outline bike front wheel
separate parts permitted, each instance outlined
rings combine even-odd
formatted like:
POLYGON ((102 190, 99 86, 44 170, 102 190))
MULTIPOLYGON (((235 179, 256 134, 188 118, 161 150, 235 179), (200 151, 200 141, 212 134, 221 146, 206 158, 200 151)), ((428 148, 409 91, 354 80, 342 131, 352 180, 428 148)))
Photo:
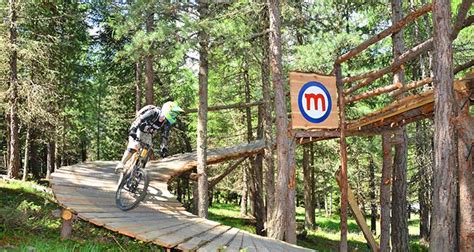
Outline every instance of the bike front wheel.
POLYGON ((145 197, 147 193, 147 189, 149 184, 149 180, 148 175, 145 169, 141 168, 138 168, 128 173, 129 174, 125 173, 121 179, 116 192, 116 204, 118 208, 124 211, 130 210, 136 207, 145 197))

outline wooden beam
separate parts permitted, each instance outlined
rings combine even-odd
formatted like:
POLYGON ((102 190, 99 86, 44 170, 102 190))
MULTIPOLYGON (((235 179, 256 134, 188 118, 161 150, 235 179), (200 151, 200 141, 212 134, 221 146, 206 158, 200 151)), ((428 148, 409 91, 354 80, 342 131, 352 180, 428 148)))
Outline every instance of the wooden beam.
MULTIPOLYGON (((208 111, 218 111, 222 110, 239 108, 239 109, 262 105, 265 102, 261 101, 253 101, 255 102, 245 103, 241 103, 226 105, 218 105, 210 107, 208 107, 208 111)), ((186 114, 191 113, 195 113, 199 110, 197 109, 186 109, 184 113, 186 114)))
POLYGON ((432 4, 428 4, 412 12, 402 19, 397 23, 384 30, 378 34, 371 38, 367 40, 355 48, 339 57, 336 61, 336 65, 346 61, 355 56, 370 46, 376 43, 386 37, 401 30, 404 27, 419 17, 427 13, 432 10, 432 4))
POLYGON ((382 87, 377 88, 358 95, 353 96, 349 96, 345 98, 345 103, 348 104, 364 99, 365 99, 376 96, 381 94, 390 92, 398 89, 399 91, 403 86, 401 83, 397 82, 397 83, 382 87))
POLYGON ((417 57, 421 54, 433 48, 433 37, 427 40, 408 50, 394 60, 390 66, 384 68, 348 78, 343 79, 344 83, 365 79, 364 81, 360 82, 353 86, 347 89, 343 94, 346 95, 353 93, 359 89, 368 85, 379 78, 388 73, 395 72, 407 62, 417 57))
POLYGON ((463 24, 463 26, 461 30, 472 25, 474 22, 474 15, 470 15, 470 16, 466 18, 463 24))
POLYGON ((243 157, 235 162, 235 163, 231 165, 222 173, 210 179, 209 180, 209 190, 212 190, 214 187, 216 185, 221 181, 228 175, 233 171, 243 162, 247 159, 247 157, 243 157))
MULTIPOLYGON (((366 220, 359 207, 352 191, 348 185, 347 189, 348 195, 348 200, 350 208, 355 218, 358 225, 362 231, 367 242, 371 248, 375 252, 379 251, 379 246, 376 241, 370 229, 367 225, 366 220)), ((338 184, 342 191, 341 171, 340 169, 336 172, 335 176, 338 184)))
POLYGON ((391 93, 392 96, 396 97, 405 92, 422 86, 426 84, 428 84, 432 82, 432 78, 430 77, 428 77, 421 80, 415 81, 412 82, 391 93))
MULTIPOLYGON (((296 138, 300 138, 300 144, 305 144, 317 141, 325 140, 335 138, 340 138, 340 130, 324 130, 322 131, 295 131, 294 134, 296 138)), ((346 136, 373 136, 380 135, 386 133, 394 133, 398 130, 391 127, 386 127, 381 126, 377 127, 374 127, 359 129, 346 130, 346 136)))
POLYGON ((345 118, 343 90, 342 76, 342 72, 340 64, 335 64, 336 74, 336 82, 338 94, 339 107, 340 139, 340 148, 341 170, 341 212, 340 225, 341 233, 340 252, 348 252, 347 233, 347 206, 348 202, 347 193, 348 184, 347 177, 347 146, 345 136, 345 118))
POLYGON ((461 65, 454 68, 454 74, 460 73, 459 72, 469 68, 473 66, 474 66, 474 59, 471 60, 461 65))
POLYGON ((460 31, 463 29, 467 14, 469 11, 472 4, 473 0, 463 0, 459 6, 459 10, 456 19, 451 35, 451 39, 454 40, 456 39, 460 31))
POLYGON ((390 138, 391 138, 389 134, 383 134, 382 137, 383 162, 382 167, 382 173, 380 187, 380 247, 381 251, 390 251, 390 223, 391 201, 391 193, 392 171, 392 147, 390 143, 390 138))
MULTIPOLYGON (((349 83, 365 79, 365 80, 349 88, 344 94, 347 95, 354 92, 359 89, 368 85, 379 78, 388 73, 396 71, 401 67, 407 62, 415 58, 421 54, 432 49, 433 47, 433 38, 430 38, 414 47, 408 50, 398 57, 394 59, 391 65, 385 68, 368 72, 355 76, 343 78, 343 83, 349 83)), ((470 16, 464 20, 463 25, 460 30, 461 30, 469 26, 474 22, 474 16, 470 16)))

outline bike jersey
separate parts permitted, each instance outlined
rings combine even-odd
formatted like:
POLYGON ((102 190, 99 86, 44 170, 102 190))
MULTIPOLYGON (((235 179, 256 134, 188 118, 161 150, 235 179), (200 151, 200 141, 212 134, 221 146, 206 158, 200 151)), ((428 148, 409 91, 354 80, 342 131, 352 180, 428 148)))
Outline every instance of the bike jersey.
POLYGON ((130 133, 135 133, 139 128, 143 133, 155 134, 157 130, 162 130, 161 138, 162 138, 161 146, 162 148, 167 146, 168 138, 171 125, 164 117, 162 122, 159 121, 161 114, 161 108, 157 107, 153 105, 147 105, 138 111, 137 117, 130 127, 130 133))

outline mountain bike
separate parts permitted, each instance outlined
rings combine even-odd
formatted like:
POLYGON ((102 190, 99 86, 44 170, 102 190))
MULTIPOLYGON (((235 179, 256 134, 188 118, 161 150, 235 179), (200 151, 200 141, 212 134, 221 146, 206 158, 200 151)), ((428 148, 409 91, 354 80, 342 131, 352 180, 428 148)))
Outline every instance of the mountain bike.
POLYGON ((140 146, 137 152, 133 154, 129 162, 131 165, 126 166, 120 176, 115 198, 116 204, 118 208, 124 211, 130 210, 136 207, 146 196, 149 183, 149 178, 145 167, 150 157, 151 149, 151 145, 141 142, 140 141, 140 146))

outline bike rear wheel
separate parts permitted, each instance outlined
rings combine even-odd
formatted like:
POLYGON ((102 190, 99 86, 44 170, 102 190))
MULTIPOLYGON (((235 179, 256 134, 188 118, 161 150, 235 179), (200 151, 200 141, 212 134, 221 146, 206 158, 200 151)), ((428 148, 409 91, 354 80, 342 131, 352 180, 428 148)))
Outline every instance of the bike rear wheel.
POLYGON ((145 197, 147 193, 147 189, 149 184, 149 180, 148 175, 146 170, 142 168, 136 168, 129 172, 124 174, 119 183, 116 193, 116 204, 118 208, 124 211, 130 210, 136 207, 145 197))

